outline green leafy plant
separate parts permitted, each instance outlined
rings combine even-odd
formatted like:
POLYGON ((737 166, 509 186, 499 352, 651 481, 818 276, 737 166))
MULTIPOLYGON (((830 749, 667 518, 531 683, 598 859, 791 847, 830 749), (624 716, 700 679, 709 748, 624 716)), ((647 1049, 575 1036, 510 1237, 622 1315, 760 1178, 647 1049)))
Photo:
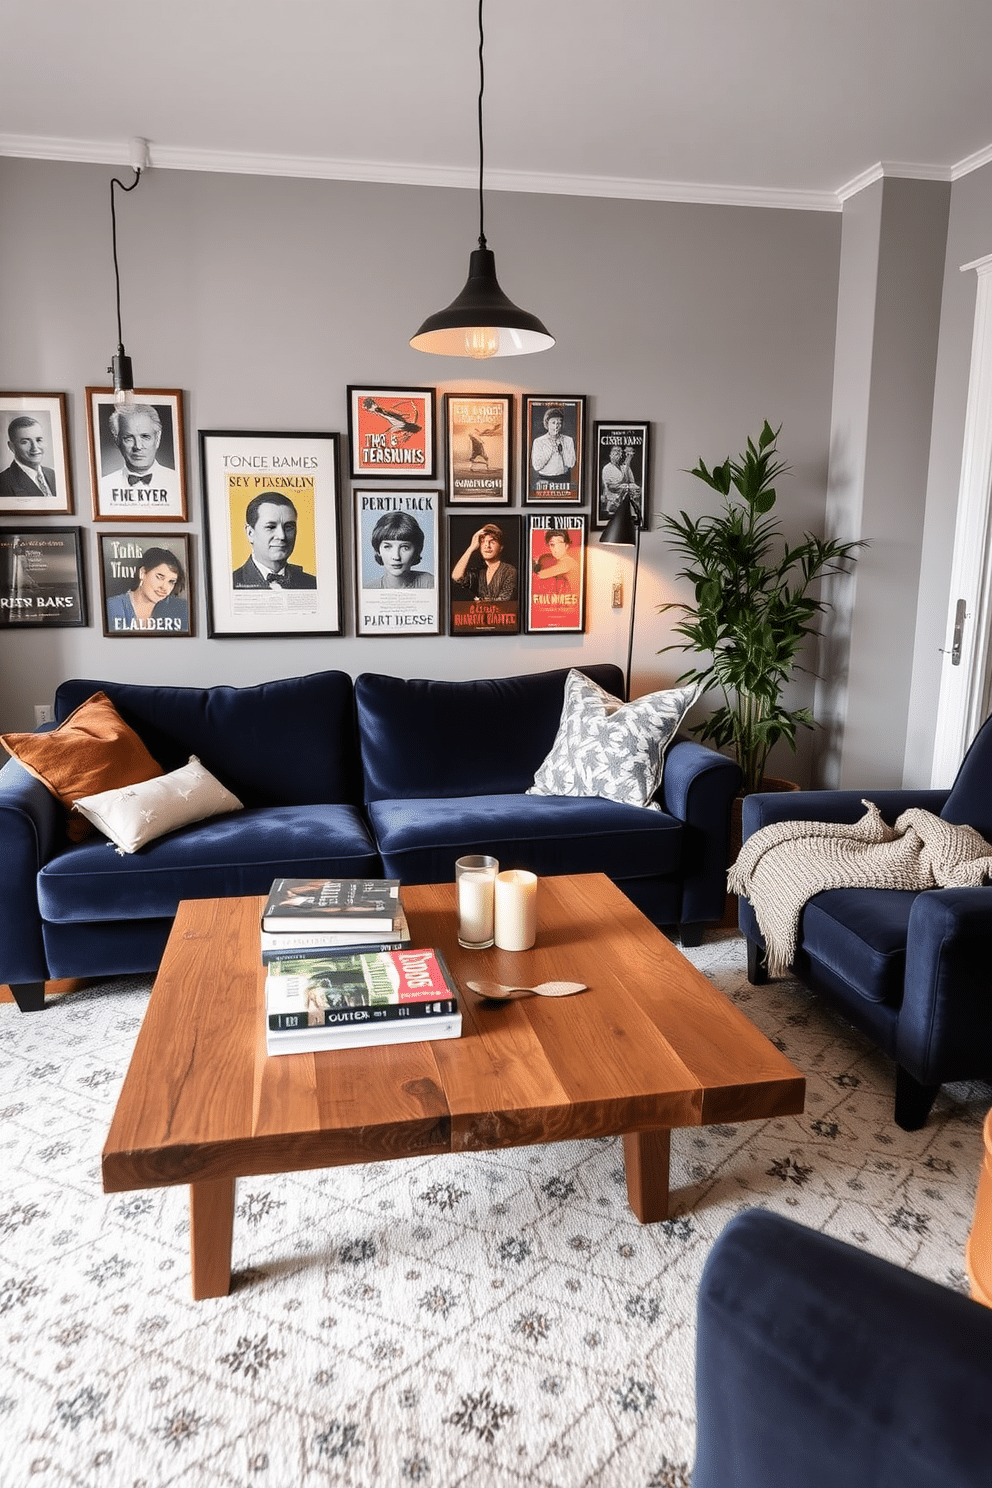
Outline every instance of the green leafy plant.
POLYGON ((830 605, 811 590, 822 578, 846 571, 854 553, 864 543, 821 539, 807 533, 796 547, 784 540, 777 519, 769 516, 776 501, 775 483, 791 469, 776 450, 779 433, 766 420, 756 443, 749 436, 744 453, 709 469, 701 459, 690 473, 724 497, 723 511, 693 519, 684 511, 661 519, 674 549, 684 562, 677 576, 693 584, 694 601, 669 601, 658 609, 682 613, 673 630, 681 638, 661 650, 681 649, 708 658, 682 673, 677 683, 697 682, 702 690, 720 689, 724 703, 693 729, 702 739, 732 751, 744 774, 743 793, 758 790, 770 749, 782 739, 796 752, 796 728, 814 726, 809 708, 787 709, 782 697, 806 638, 817 633, 818 616, 830 605))

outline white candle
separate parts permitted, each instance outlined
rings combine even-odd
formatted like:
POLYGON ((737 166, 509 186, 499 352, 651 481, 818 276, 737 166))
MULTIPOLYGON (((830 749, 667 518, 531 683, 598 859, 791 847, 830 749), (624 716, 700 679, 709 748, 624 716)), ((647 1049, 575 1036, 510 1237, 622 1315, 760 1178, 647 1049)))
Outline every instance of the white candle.
POLYGON ((484 944, 492 941, 494 924, 494 879, 492 873, 467 871, 460 874, 458 884, 459 936, 462 941, 474 944, 484 944))
POLYGON ((508 870, 497 874, 495 885, 495 943, 498 948, 512 951, 529 949, 534 945, 536 938, 536 902, 537 876, 525 870, 508 870))

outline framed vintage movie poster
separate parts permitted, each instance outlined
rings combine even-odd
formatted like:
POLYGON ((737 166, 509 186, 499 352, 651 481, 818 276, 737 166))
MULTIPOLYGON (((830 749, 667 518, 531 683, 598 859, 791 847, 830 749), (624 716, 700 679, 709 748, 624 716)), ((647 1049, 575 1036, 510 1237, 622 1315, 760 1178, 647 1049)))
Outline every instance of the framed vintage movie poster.
POLYGON ((522 404, 523 493, 525 505, 583 504, 585 421, 586 398, 524 394, 522 404))
POLYGON ((68 450, 66 395, 60 392, 50 393, 0 392, 0 514, 47 515, 69 515, 74 509, 68 450))
POLYGON ((86 388, 93 514, 95 521, 187 521, 187 509, 182 394, 180 390, 136 389, 133 403, 117 409, 112 388, 86 388))
POLYGON ((187 534, 132 533, 102 533, 98 535, 102 600, 103 634, 109 638, 178 638, 191 636, 193 607, 191 588, 190 540, 187 534))
POLYGON ((509 505, 511 500, 512 426, 513 395, 508 394, 469 394, 447 393, 445 397, 445 437, 447 468, 447 500, 450 505, 509 505))
POLYGON ((44 626, 48 628, 86 626, 87 618, 82 566, 81 534, 79 527, 18 527, 0 530, 0 627, 44 626))
POLYGON ((356 489, 353 493, 356 591, 356 634, 384 637, 440 634, 440 596, 442 592, 439 543, 440 491, 372 491, 356 489))
POLYGON ((635 521, 646 530, 650 445, 650 423, 643 421, 601 421, 594 424, 593 444, 596 491, 593 514, 595 527, 601 528, 607 525, 624 495, 629 495, 635 511, 635 521))
POLYGON ((419 479, 436 479, 436 392, 434 388, 389 388, 353 385, 348 387, 350 466, 352 478, 419 479))
POLYGON ((530 515, 527 520, 527 603, 525 628, 527 633, 582 632, 585 628, 586 598, 586 542, 587 520, 585 515, 530 515))
POLYGON ((339 435, 335 433, 264 433, 229 431, 199 431, 201 474, 205 510, 208 634, 214 636, 328 635, 341 633, 339 435))
POLYGON ((477 514, 448 515, 449 617, 449 635, 456 636, 506 635, 519 633, 520 627, 521 591, 520 573, 521 555, 521 516, 501 514, 497 522, 477 514))

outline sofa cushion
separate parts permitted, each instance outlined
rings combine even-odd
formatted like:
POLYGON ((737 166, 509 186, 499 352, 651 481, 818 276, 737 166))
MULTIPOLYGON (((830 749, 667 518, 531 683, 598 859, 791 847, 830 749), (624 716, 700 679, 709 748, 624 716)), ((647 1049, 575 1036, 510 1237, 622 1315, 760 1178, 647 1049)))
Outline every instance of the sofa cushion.
POLYGON ((559 729, 549 754, 538 769, 528 793, 561 796, 598 796, 636 806, 657 808, 653 798, 661 783, 665 752, 699 691, 695 685, 647 694, 625 704, 578 670, 568 672, 559 729))
POLYGON ((91 693, 102 688, 166 772, 182 766, 193 753, 245 806, 313 804, 346 802, 359 805, 361 797, 351 678, 343 672, 329 671, 244 687, 180 687, 72 680, 60 684, 55 697, 56 718, 60 718, 91 693))
POLYGON ((817 894, 805 905, 800 922, 800 944, 806 954, 832 971, 865 1000, 899 1007, 903 997, 909 917, 917 893, 895 890, 834 889, 817 894))
POLYGON ((54 923, 119 920, 126 914, 136 920, 174 915, 180 900, 267 893, 275 877, 332 876, 365 877, 381 874, 380 860, 358 808, 346 805, 310 805, 301 807, 252 808, 197 823, 151 842, 139 853, 121 857, 103 837, 72 847, 50 861, 38 875, 38 897, 43 918, 54 923))
POLYGON ((242 809, 242 804, 204 768, 194 755, 185 767, 147 781, 75 799, 73 807, 123 853, 133 853, 147 843, 171 831, 217 815, 242 809))
POLYGON ((496 856, 502 868, 523 868, 542 875, 601 872, 617 881, 639 877, 654 877, 680 873, 683 848, 683 825, 670 816, 596 798, 552 798, 522 794, 495 794, 431 800, 391 800, 371 803, 368 808, 387 875, 409 882, 435 883, 453 880, 455 859, 464 854, 485 852, 496 856))
MULTIPOLYGON (((363 674, 356 679, 355 693, 367 802, 395 799, 456 797, 523 792, 533 783, 534 774, 551 747, 559 725, 568 668, 528 675, 452 682, 363 674)), ((611 664, 581 669, 604 687, 616 691, 623 688, 622 672, 611 664)))
MULTIPOLYGON (((163 773, 137 733, 125 722, 111 700, 94 686, 56 729, 43 733, 3 734, 2 742, 12 755, 59 800, 69 813, 76 797, 140 783, 163 773)), ((78 842, 91 835, 94 827, 83 817, 68 814, 65 827, 70 840, 78 842)))

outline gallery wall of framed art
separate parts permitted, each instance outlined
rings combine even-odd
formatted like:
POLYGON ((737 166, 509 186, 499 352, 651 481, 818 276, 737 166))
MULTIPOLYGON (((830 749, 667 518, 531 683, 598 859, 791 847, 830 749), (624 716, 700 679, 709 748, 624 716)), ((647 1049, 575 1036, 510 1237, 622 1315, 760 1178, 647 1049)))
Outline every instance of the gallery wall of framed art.
POLYGON ((6 437, 6 463, 0 469, 0 626, 86 626, 95 615, 103 638, 194 638, 201 581, 208 640, 338 637, 351 633, 355 639, 581 635, 587 630, 589 533, 605 526, 623 493, 631 493, 643 521, 649 480, 650 426, 645 422, 597 420, 587 440, 587 396, 413 387, 383 382, 346 385, 348 439, 331 429, 308 432, 198 429, 199 533, 168 531, 191 520, 183 389, 138 388, 130 405, 118 409, 110 388, 86 387, 84 397, 93 539, 93 604, 86 604, 87 528, 3 526, 3 519, 71 512, 73 487, 65 392, 0 394, 0 430, 6 437))

